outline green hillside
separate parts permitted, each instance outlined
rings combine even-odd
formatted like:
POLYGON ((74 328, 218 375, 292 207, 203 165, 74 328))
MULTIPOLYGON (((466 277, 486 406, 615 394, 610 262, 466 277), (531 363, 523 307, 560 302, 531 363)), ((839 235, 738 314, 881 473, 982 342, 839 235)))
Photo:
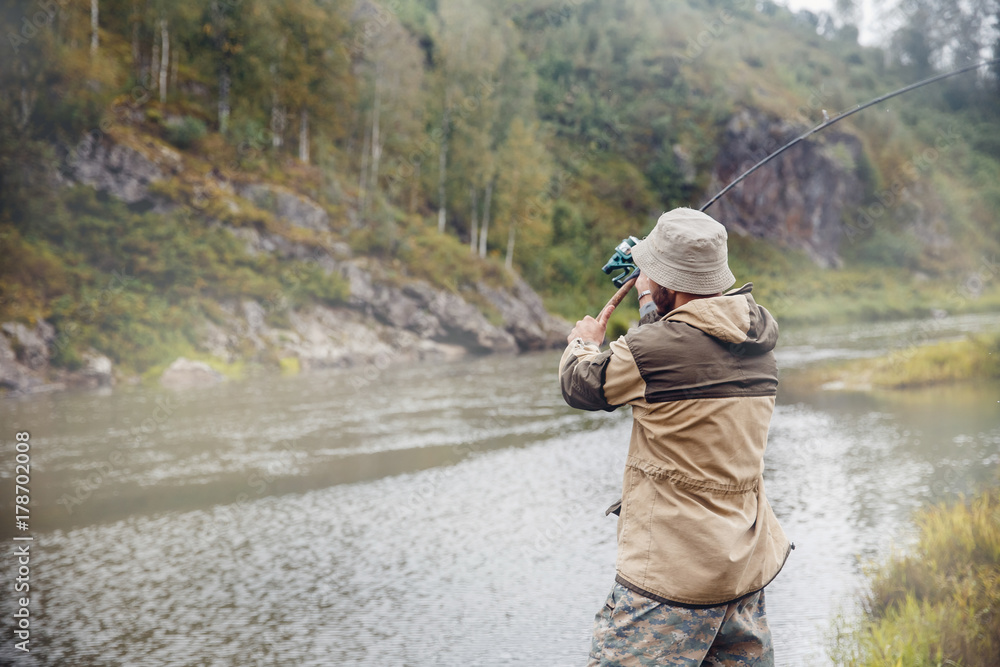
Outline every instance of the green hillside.
MULTIPOLYGON (((47 319, 74 339, 57 350, 56 363, 72 367, 87 346, 139 372, 195 346, 197 322, 215 317, 219 302, 242 298, 281 303, 269 317, 312 303, 342 304, 349 293, 344 278, 312 261, 290 262, 251 252, 226 228, 268 231, 321 252, 371 258, 399 285, 418 278, 456 292, 476 282, 506 285, 512 268, 541 293, 550 309, 572 318, 597 309, 610 294, 610 283, 598 270, 622 236, 645 234, 663 209, 706 201, 724 130, 736 111, 749 107, 802 127, 966 58, 944 37, 908 38, 912 16, 886 49, 860 47, 851 20, 796 14, 770 2, 683 0, 528 0, 524 1, 390 0, 381 4, 341 0, 79 1, 6 3, 0 13, 6 36, 0 76, 0 321, 47 319), (87 132, 94 142, 169 156, 174 165, 141 202, 125 202, 68 181, 67 166, 87 132), (261 181, 306 195, 330 214, 329 230, 285 226, 266 206, 233 196, 233 188, 261 181)), ((765 238, 730 236, 737 280, 755 280, 761 297, 784 321, 894 316, 998 307, 996 251, 1000 242, 1000 102, 994 73, 986 71, 930 87, 855 116, 842 127, 861 141, 865 160, 850 167, 864 178, 862 206, 845 214, 841 269, 822 269, 806 256, 765 238), (917 234, 908 227, 914 217, 935 221, 934 233, 917 234)))

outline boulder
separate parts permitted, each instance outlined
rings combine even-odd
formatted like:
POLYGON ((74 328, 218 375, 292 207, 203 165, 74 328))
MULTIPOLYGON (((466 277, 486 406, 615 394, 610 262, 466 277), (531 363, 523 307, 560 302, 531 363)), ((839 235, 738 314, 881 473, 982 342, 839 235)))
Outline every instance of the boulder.
POLYGON ((110 386, 114 384, 113 365, 110 359, 106 356, 94 351, 90 351, 81 356, 84 363, 80 373, 86 384, 101 386, 110 386))
POLYGON ((210 386, 223 381, 224 377, 219 373, 203 362, 189 360, 181 356, 171 364, 162 374, 160 380, 161 385, 173 389, 183 389, 210 386))

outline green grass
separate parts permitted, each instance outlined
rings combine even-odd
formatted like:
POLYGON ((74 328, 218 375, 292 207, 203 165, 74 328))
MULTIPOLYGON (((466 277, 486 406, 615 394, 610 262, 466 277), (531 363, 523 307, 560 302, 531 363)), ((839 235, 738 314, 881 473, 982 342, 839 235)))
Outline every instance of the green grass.
POLYGON ((897 352, 875 364, 873 371, 873 382, 880 386, 900 388, 975 379, 1000 379, 1000 335, 987 336, 975 336, 961 341, 948 341, 897 352))
POLYGON ((835 664, 852 667, 994 667, 1000 652, 1000 489, 992 488, 969 500, 927 508, 917 515, 919 539, 913 551, 892 558, 869 573, 870 592, 865 601, 865 614, 853 627, 841 628, 833 643, 831 654, 835 664))
POLYGON ((814 386, 835 383, 846 388, 861 389, 879 388, 888 389, 899 389, 974 380, 1000 380, 1000 334, 972 336, 961 340, 945 341, 928 345, 906 347, 879 358, 841 362, 806 372, 794 382, 814 386))

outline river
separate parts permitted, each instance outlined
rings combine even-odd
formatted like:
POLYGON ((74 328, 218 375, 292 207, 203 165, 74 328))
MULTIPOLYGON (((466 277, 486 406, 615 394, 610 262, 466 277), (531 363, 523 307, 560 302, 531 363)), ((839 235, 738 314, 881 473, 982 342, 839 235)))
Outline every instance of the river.
MULTIPOLYGON (((30 654, 12 648, 14 548, 4 548, 0 662, 22 665, 435 665, 584 665, 593 621, 614 580, 615 522, 603 509, 617 499, 630 427, 629 413, 581 413, 563 405, 556 379, 557 352, 513 357, 485 357, 445 365, 316 373, 292 377, 260 376, 181 394, 149 386, 57 393, 0 400, 6 521, 0 532, 5 544, 30 544, 30 654), (29 542, 13 542, 14 432, 30 432, 31 493, 29 542)), ((991 382, 892 393, 780 389, 766 457, 768 497, 796 549, 766 595, 778 666, 824 665, 835 617, 856 614, 863 565, 912 540, 912 511, 929 501, 952 499, 993 478, 1000 463, 1000 386, 991 382)), ((783 331, 778 357, 783 378, 825 359, 869 356, 906 344, 1000 328, 998 315, 973 315, 932 320, 783 331)))

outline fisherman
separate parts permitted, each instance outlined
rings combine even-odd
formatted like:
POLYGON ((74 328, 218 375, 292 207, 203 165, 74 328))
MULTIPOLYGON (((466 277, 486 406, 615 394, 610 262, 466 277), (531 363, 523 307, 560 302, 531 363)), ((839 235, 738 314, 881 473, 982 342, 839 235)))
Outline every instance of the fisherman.
POLYGON ((764 589, 782 568, 791 547, 766 498, 762 476, 764 455, 777 386, 774 350, 778 335, 777 321, 751 297, 752 283, 723 294, 736 281, 728 266, 727 233, 722 225, 703 212, 682 208, 662 214, 650 235, 631 249, 639 274, 640 325, 601 350, 610 309, 576 322, 559 366, 563 398, 575 409, 612 411, 624 405, 632 406, 633 426, 624 473, 622 499, 607 510, 618 514, 616 584, 596 617, 589 666, 657 665, 774 665, 773 649, 765 611, 764 589))

